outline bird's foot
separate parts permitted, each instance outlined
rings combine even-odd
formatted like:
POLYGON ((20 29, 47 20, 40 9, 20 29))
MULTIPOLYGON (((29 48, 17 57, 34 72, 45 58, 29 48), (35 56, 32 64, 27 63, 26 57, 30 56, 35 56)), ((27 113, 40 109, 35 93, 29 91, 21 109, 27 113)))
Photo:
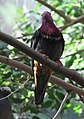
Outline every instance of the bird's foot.
POLYGON ((59 60, 54 62, 60 66, 63 66, 62 62, 59 60))
POLYGON ((48 58, 50 57, 45 54, 43 54, 41 55, 47 59, 48 58))

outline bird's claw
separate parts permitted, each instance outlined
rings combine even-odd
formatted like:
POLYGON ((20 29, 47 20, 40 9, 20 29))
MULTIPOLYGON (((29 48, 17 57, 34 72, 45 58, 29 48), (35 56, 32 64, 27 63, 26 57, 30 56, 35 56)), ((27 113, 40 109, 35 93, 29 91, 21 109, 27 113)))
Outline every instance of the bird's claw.
POLYGON ((60 66, 63 66, 62 62, 59 60, 60 61, 56 61, 54 62, 60 66))

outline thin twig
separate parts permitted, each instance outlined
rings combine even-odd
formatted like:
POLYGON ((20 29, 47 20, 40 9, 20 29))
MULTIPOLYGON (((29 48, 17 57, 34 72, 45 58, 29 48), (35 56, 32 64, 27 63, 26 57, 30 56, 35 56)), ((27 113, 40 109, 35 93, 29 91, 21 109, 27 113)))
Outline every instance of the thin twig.
POLYGON ((80 99, 80 102, 81 100, 84 104, 84 96, 79 95, 80 99))
POLYGON ((63 59, 67 57, 72 56, 77 54, 81 54, 79 53, 84 52, 84 49, 80 50, 74 53, 67 55, 63 57, 60 58, 63 59))
MULTIPOLYGON (((84 96, 78 94, 78 95, 80 99, 79 101, 82 101, 84 104, 84 96)), ((74 85, 76 84, 71 80, 69 79, 71 84, 74 85)))
POLYGON ((59 108, 55 115, 54 115, 53 119, 57 119, 57 117, 61 111, 68 97, 70 93, 68 92, 67 92, 59 108))
POLYGON ((10 96, 14 94, 22 88, 23 88, 26 83, 31 79, 31 76, 29 76, 29 78, 22 84, 20 85, 22 86, 18 86, 20 87, 8 95, 2 98, 0 98, 0 101, 10 97, 10 96))

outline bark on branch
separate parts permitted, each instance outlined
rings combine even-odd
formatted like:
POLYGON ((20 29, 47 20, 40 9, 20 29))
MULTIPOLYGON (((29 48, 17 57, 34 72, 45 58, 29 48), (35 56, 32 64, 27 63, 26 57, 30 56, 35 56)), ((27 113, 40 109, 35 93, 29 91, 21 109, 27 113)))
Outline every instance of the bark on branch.
POLYGON ((61 75, 65 75, 64 76, 69 78, 69 79, 74 81, 80 85, 84 87, 84 77, 83 77, 78 73, 73 70, 66 68, 67 67, 57 65, 56 63, 51 60, 47 58, 47 59, 44 57, 39 53, 35 51, 31 48, 30 48, 26 45, 17 40, 16 41, 13 37, 6 34, 2 32, 0 32, 0 39, 6 43, 7 43, 13 46, 21 51, 27 55, 31 57, 36 60, 42 64, 46 65, 48 67, 54 71, 61 75))
MULTIPOLYGON (((81 89, 73 85, 67 83, 61 79, 57 77, 53 76, 51 76, 49 80, 53 83, 58 85, 59 86, 60 86, 66 90, 66 91, 70 92, 71 91, 82 96, 84 96, 84 90, 81 89)), ((4 63, 11 66, 15 67, 26 72, 26 73, 30 73, 28 74, 32 75, 32 71, 30 67, 24 64, 22 64, 14 60, 12 60, 6 57, 0 55, 0 62, 4 63)))
POLYGON ((69 23, 64 26, 60 27, 61 30, 63 30, 70 26, 71 26, 77 23, 81 23, 84 24, 84 15, 81 15, 83 16, 79 16, 78 18, 74 19, 72 19, 70 23, 69 23))
POLYGON ((42 0, 35 0, 37 1, 50 9, 59 15, 63 18, 64 18, 66 22, 70 22, 71 20, 71 18, 67 16, 62 12, 58 10, 53 6, 52 6, 44 1, 42 0))

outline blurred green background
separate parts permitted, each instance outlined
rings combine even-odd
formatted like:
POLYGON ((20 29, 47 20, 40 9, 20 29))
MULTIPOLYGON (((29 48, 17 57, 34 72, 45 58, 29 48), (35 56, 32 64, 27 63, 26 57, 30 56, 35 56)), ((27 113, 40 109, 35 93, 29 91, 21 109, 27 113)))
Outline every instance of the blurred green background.
MULTIPOLYGON (((66 25, 66 21, 61 17, 58 14, 39 3, 35 0, 5 0, 0 0, 0 30, 6 33, 11 35, 19 40, 24 43, 30 46, 30 40, 31 38, 33 33, 38 29, 41 24, 41 13, 46 10, 50 11, 54 20, 55 24, 60 28, 62 26, 66 25)), ((52 118, 58 109, 61 103, 66 92, 65 90, 58 86, 49 82, 47 88, 45 97, 44 101, 41 106, 36 106, 34 103, 34 83, 32 78, 29 82, 24 85, 24 87, 19 90, 19 91, 15 93, 10 97, 10 101, 12 105, 12 112, 13 110, 14 119, 52 119, 52 118)), ((65 47, 64 52, 61 58, 63 65, 71 69, 75 69, 75 71, 79 72, 83 77, 84 75, 84 25, 80 23, 77 23, 67 28, 62 31, 65 41, 65 47)), ((10 66, 8 66, 2 63, 0 63, 0 87, 4 86, 8 86, 14 91, 20 87, 28 78, 28 74, 24 72, 10 66)), ((82 0, 43 0, 46 2, 55 7, 59 10, 66 15, 71 17, 72 18, 77 18, 80 16, 84 14, 84 1, 82 0)), ((80 100, 79 96, 75 94, 71 94, 73 95, 70 95, 60 114, 58 119, 84 119, 84 105, 80 100)), ((0 55, 6 56, 12 59, 14 59, 20 62, 28 65, 31 66, 31 62, 30 57, 27 56, 13 47, 7 44, 0 41, 0 55)), ((67 82, 69 82, 68 78, 54 74, 55 75, 61 78, 67 82)))

